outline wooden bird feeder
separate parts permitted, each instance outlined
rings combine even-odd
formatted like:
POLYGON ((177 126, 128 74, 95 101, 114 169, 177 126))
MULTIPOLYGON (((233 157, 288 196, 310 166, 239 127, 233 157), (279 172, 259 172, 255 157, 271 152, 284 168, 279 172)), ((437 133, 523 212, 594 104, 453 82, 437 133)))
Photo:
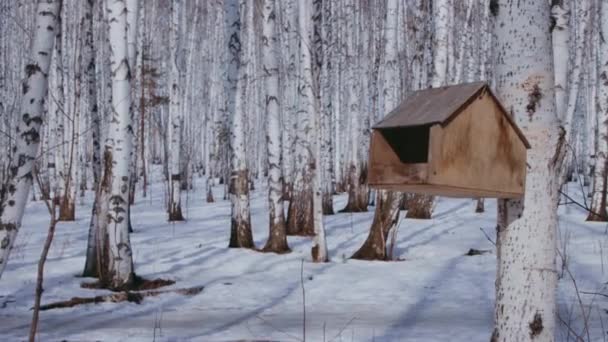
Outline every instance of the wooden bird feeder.
POLYGON ((531 145, 512 119, 485 83, 478 82, 423 90, 414 93, 373 128, 369 161, 369 185, 375 188, 405 192, 457 197, 518 198, 524 195, 526 172, 526 154, 531 145))

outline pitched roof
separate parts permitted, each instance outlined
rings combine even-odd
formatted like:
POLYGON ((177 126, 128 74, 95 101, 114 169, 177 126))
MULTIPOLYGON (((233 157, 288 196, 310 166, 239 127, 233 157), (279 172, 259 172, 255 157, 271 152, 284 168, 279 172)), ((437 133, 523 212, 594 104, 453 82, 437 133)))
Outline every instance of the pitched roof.
POLYGON ((485 82, 474 82, 435 88, 430 88, 414 92, 396 108, 385 116, 382 120, 375 125, 372 129, 405 128, 403 127, 422 126, 437 124, 446 125, 465 108, 483 91, 488 91, 494 100, 500 107, 503 113, 526 147, 531 148, 529 143, 519 128, 505 110, 485 82))

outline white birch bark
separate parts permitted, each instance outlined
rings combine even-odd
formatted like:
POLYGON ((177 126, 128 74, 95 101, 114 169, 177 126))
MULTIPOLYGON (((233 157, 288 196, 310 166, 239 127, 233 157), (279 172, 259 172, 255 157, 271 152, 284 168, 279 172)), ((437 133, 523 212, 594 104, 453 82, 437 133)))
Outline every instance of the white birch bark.
POLYGON ((358 48, 358 40, 362 37, 358 34, 360 10, 353 0, 351 0, 346 8, 349 18, 347 35, 346 40, 346 78, 347 106, 346 106, 349 119, 348 134, 349 132, 348 169, 347 173, 348 181, 348 201, 346 206, 341 212, 362 212, 367 210, 367 188, 362 180, 362 175, 364 166, 364 162, 361 157, 360 152, 361 146, 363 142, 362 136, 363 110, 360 105, 361 91, 361 69, 363 69, 361 52, 358 48))
POLYGON ((23 214, 28 198, 33 179, 32 172, 40 141, 40 130, 43 120, 43 106, 47 96, 48 88, 48 76, 58 22, 61 0, 38 0, 36 14, 36 23, 28 61, 25 67, 25 78, 22 84, 22 94, 18 125, 15 136, 16 142, 16 152, 10 166, 8 177, 7 194, 0 206, 0 277, 5 269, 8 261, 11 250, 22 222, 23 214))
POLYGON ((551 10, 551 18, 553 23, 552 33, 553 55, 555 75, 555 86, 556 108, 559 117, 564 117, 567 97, 566 95, 568 72, 569 46, 569 25, 570 15, 567 0, 554 1, 551 10))
POLYGON ((283 178, 281 165, 282 161, 281 156, 282 149, 280 111, 279 74, 278 57, 280 53, 278 43, 276 27, 276 9, 275 0, 264 0, 262 13, 263 21, 262 54, 262 59, 265 82, 265 102, 267 133, 268 188, 269 218, 269 238, 264 250, 280 253, 290 251, 287 244, 283 197, 283 178))
POLYGON ((433 0, 433 15, 434 29, 433 50, 434 54, 433 59, 433 71, 431 85, 434 88, 446 85, 448 72, 448 51, 450 2, 449 0, 433 0))
POLYGON ((116 288, 128 288, 134 280, 132 253, 129 237, 128 216, 130 164, 132 144, 131 127, 131 77, 128 52, 126 0, 106 0, 108 14, 109 28, 110 56, 112 101, 108 136, 106 142, 104 157, 106 165, 110 165, 110 170, 106 169, 105 172, 111 172, 108 220, 106 230, 108 245, 108 261, 106 278, 109 287, 116 288))
POLYGON ((499 200, 497 251, 498 261, 496 287, 495 320, 492 341, 554 341, 556 306, 557 271, 555 266, 556 250, 556 235, 558 190, 560 185, 559 172, 565 147, 563 132, 558 132, 558 118, 555 112, 554 78, 551 35, 548 30, 550 18, 550 3, 543 1, 518 2, 506 0, 499 0, 494 9, 496 20, 494 29, 497 39, 497 57, 496 64, 497 96, 517 122, 532 145, 532 149, 528 151, 528 170, 524 200, 499 200))
POLYGON ((599 22, 600 37, 605 37, 599 39, 599 60, 597 96, 597 126, 596 157, 593 179, 593 194, 591 207, 595 214, 590 214, 587 220, 598 220, 605 221, 607 217, 606 206, 606 202, 608 183, 607 177, 608 173, 608 42, 606 38, 608 35, 608 3, 601 1, 600 15, 599 22))
POLYGON ((320 118, 318 110, 317 96, 315 95, 315 91, 319 91, 318 86, 314 84, 313 69, 312 46, 312 10, 310 1, 299 1, 298 19, 300 36, 301 41, 300 58, 302 65, 300 91, 301 107, 299 115, 308 117, 312 121, 311 144, 309 151, 311 163, 313 202, 313 220, 314 232, 311 253, 313 262, 324 262, 328 261, 328 256, 323 218, 322 205, 321 158, 320 139, 320 118))
POLYGON ((180 46, 180 21, 179 21, 181 1, 176 0, 171 2, 171 22, 170 45, 170 64, 171 68, 169 72, 170 78, 170 87, 169 122, 170 126, 168 130, 170 146, 169 150, 170 158, 169 200, 168 207, 168 221, 184 221, 181 208, 181 176, 180 163, 181 159, 182 127, 183 116, 182 111, 180 85, 180 81, 179 58, 181 57, 180 46))
POLYGON ((230 161, 230 169, 229 192, 231 204, 231 231, 229 247, 238 248, 254 248, 251 226, 249 196, 249 189, 247 161, 245 120, 246 122, 246 95, 249 78, 248 70, 249 56, 249 51, 242 52, 241 45, 243 39, 253 39, 253 2, 245 0, 230 0, 225 2, 228 6, 227 11, 229 46, 229 54, 230 60, 228 74, 229 89, 228 93, 229 113, 231 117, 230 142, 232 153, 230 161))
MULTIPOLYGON (((362 246, 352 257, 356 259, 375 260, 387 260, 389 256, 387 248, 387 240, 390 230, 394 228, 397 222, 399 211, 399 206, 401 197, 399 193, 389 191, 381 190, 377 193, 375 213, 368 237, 362 246)), ((398 70, 398 50, 399 0, 388 0, 386 3, 386 21, 384 29, 384 59, 382 77, 382 115, 385 115, 397 107, 400 97, 400 91, 399 87, 401 82, 398 70)))

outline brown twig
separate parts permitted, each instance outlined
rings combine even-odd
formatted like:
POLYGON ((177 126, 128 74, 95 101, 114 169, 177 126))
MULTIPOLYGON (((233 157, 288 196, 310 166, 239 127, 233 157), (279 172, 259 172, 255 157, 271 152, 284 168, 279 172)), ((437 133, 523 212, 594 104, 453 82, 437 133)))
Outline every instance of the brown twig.
POLYGON ((50 217, 50 221, 47 235, 38 264, 36 288, 35 289, 35 301, 33 309, 33 314, 30 328, 29 339, 30 342, 35 342, 35 339, 39 317, 40 306, 43 289, 43 282, 44 268, 48 253, 53 240, 57 220, 56 219, 56 206, 55 202, 51 200, 48 191, 42 186, 42 182, 38 173, 34 169, 32 172, 40 189, 43 194, 44 202, 49 212, 50 217))

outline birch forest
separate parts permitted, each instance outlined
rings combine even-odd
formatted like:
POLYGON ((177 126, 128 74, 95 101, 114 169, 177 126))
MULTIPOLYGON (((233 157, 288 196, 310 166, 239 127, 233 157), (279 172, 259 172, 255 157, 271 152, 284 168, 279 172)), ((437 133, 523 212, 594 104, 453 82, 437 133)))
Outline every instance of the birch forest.
POLYGON ((587 342, 608 340, 608 0, 0 0, 0 341, 395 341, 587 342))

